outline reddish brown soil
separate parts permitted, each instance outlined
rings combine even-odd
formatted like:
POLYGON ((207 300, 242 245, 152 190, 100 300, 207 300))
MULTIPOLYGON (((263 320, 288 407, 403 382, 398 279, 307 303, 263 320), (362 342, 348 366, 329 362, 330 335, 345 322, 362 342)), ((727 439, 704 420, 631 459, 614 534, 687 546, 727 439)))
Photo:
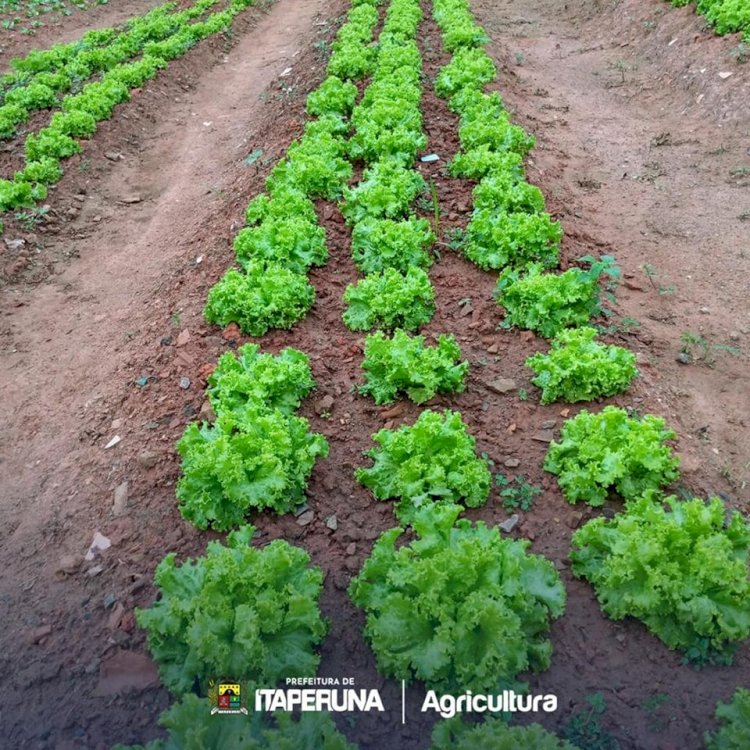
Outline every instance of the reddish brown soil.
MULTIPOLYGON (((28 243, 40 246, 16 268, 2 301, 2 503, 0 507, 0 597, 8 614, 0 637, 3 733, 11 744, 48 748, 108 748, 114 741, 142 741, 157 736, 156 717, 169 698, 159 687, 97 698, 118 651, 143 653, 144 635, 133 627, 132 609, 153 599, 152 569, 166 552, 200 555, 208 538, 180 520, 173 495, 179 468, 173 445, 203 405, 201 372, 235 342, 204 323, 201 312, 208 289, 232 261, 231 238, 272 164, 302 128, 304 96, 324 75, 319 40, 330 38, 342 2, 278 0, 266 17, 242 19, 232 44, 212 39, 189 54, 122 108, 73 163, 49 203, 58 216, 28 243), (79 562, 97 529, 114 544, 94 563, 79 562), (128 481, 127 513, 112 517, 113 488, 128 481), (258 147, 264 158, 248 167, 241 160, 258 147), (63 557, 74 556, 68 574, 60 569, 63 557), (123 438, 115 448, 103 448, 115 434, 123 438), (180 377, 191 378, 190 389, 179 389, 180 377)), ((728 172, 747 163, 746 69, 726 61, 729 42, 700 33, 700 21, 655 0, 627 1, 618 6, 521 0, 477 3, 473 7, 495 41, 490 48, 502 71, 497 85, 518 120, 540 139, 528 169, 566 229, 564 263, 588 252, 612 252, 626 273, 617 311, 642 323, 635 333, 613 335, 639 353, 642 377, 617 403, 666 416, 678 432, 686 489, 722 493, 735 505, 747 504, 747 368, 746 225, 739 221, 748 190, 728 172), (714 350, 715 366, 676 363, 683 330, 700 332, 710 344, 731 343, 738 355, 714 350), (642 270, 644 262, 653 265, 655 290, 642 270), (696 66, 708 68, 705 79, 685 74, 696 66)), ((566 562, 571 530, 592 514, 563 502, 553 478, 540 471, 547 444, 535 439, 546 421, 564 419, 562 406, 538 407, 524 359, 545 344, 519 332, 495 331, 502 315, 491 299, 493 279, 445 249, 431 273, 439 311, 426 331, 455 333, 472 367, 467 392, 429 405, 459 409, 479 443, 501 469, 508 458, 521 460, 516 470, 546 490, 513 533, 556 562, 569 592, 568 609, 552 629, 552 669, 531 679, 532 688, 560 695, 560 711, 542 722, 557 729, 592 691, 605 693, 608 709, 603 722, 624 748, 699 748, 715 704, 750 679, 747 646, 741 648, 734 667, 692 671, 634 620, 615 624, 602 616, 589 586, 571 577, 566 562), (529 401, 493 392, 485 385, 495 377, 511 377, 531 394, 529 401), (660 691, 670 699, 654 713, 642 705, 660 691)), ((357 277, 339 209, 320 204, 332 258, 312 275, 318 299, 310 315, 290 332, 271 333, 261 341, 270 352, 291 344, 309 352, 319 388, 301 411, 330 440, 331 456, 316 466, 308 494, 316 520, 302 528, 293 517, 253 519, 266 540, 281 537, 304 546, 327 573, 323 604, 332 632, 323 644, 322 675, 354 676, 363 686, 380 687, 387 705, 399 706, 399 685, 378 675, 370 649, 361 638, 362 617, 344 592, 379 533, 393 524, 389 503, 376 503, 352 478, 377 428, 412 421, 421 410, 410 403, 386 411, 351 392, 360 377, 362 339, 341 324, 343 290, 357 277), (319 417, 315 404, 326 394, 335 398, 330 420, 319 417), (338 519, 336 532, 324 526, 331 513, 338 519)), ((430 145, 444 160, 421 168, 438 187, 442 229, 466 224, 470 185, 444 176, 445 161, 457 149, 456 119, 428 89, 423 103, 430 145)), ((363 748, 427 748, 430 722, 419 718, 420 688, 409 690, 408 723, 402 729, 397 713, 339 724, 363 748)), ((420 35, 429 78, 445 60, 433 24, 426 20, 420 35)), ((494 493, 487 506, 468 515, 496 523, 507 516, 494 493)))

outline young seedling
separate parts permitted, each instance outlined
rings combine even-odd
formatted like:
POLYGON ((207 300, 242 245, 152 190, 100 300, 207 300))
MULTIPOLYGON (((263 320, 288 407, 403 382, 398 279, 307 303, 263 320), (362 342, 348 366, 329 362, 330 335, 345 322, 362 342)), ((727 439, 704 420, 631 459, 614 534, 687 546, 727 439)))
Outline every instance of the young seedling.
POLYGON ((504 508, 510 512, 519 509, 524 512, 529 511, 532 507, 535 499, 543 490, 539 487, 528 483, 522 475, 517 475, 511 480, 505 475, 499 472, 496 476, 496 482, 500 490, 501 503, 504 508))

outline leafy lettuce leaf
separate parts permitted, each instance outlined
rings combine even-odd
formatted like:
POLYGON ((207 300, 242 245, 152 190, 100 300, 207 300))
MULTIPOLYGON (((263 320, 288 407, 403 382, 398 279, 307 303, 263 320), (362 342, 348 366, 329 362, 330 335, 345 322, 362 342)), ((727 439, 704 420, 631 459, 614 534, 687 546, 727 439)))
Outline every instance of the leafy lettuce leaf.
POLYGON ((611 520, 600 518, 590 521, 573 535, 571 555, 573 573, 592 583, 604 612, 616 621, 630 615, 640 620, 670 648, 686 652, 688 656, 714 653, 729 656, 735 644, 750 635, 750 582, 748 578, 750 526, 736 510, 725 521, 726 509, 720 499, 679 501, 674 497, 661 498, 651 490, 611 520))
POLYGON ((309 365, 309 358, 304 352, 291 348, 285 348, 277 355, 261 353, 259 345, 249 343, 240 347, 236 354, 228 351, 219 360, 216 367, 209 377, 207 394, 214 412, 218 414, 228 411, 239 413, 249 401, 272 409, 278 409, 285 414, 292 414, 299 406, 302 400, 316 386, 309 365))
POLYGON ((422 325, 430 321, 435 311, 435 292, 427 274, 421 268, 411 268, 404 274, 392 268, 386 268, 383 272, 369 275, 354 285, 348 285, 344 295, 344 302, 349 306, 343 315, 344 322, 351 330, 370 330, 376 327, 388 329, 401 328, 408 330, 417 330, 422 325))
POLYGON ((647 490, 659 490, 677 478, 679 461, 665 441, 676 438, 675 432, 666 428, 664 419, 651 414, 640 418, 630 418, 625 410, 609 405, 596 415, 584 410, 563 424, 560 442, 552 442, 544 462, 544 469, 558 476, 558 482, 566 499, 572 503, 583 501, 593 506, 603 506, 609 491, 613 490, 625 500, 632 500, 639 497, 647 490))
POLYGON ((160 724, 166 728, 169 734, 167 740, 156 740, 144 746, 115 745, 111 750, 355 750, 355 746, 351 744, 340 734, 329 713, 303 713, 295 717, 288 713, 278 712, 268 717, 263 714, 250 712, 248 716, 238 715, 211 716, 209 701, 188 693, 160 716, 160 724))
POLYGON ((604 345, 595 341, 598 332, 593 328, 584 327, 562 330, 552 342, 550 351, 546 354, 538 353, 527 359, 525 364, 537 374, 531 381, 542 390, 541 403, 546 404, 561 399, 568 402, 587 401, 624 392, 638 374, 635 355, 627 349, 612 345, 604 345))
POLYGON ((473 724, 462 721, 459 716, 452 719, 437 722, 433 730, 430 750, 578 750, 575 746, 551 733, 536 723, 525 726, 509 726, 503 718, 488 717, 480 723, 473 724))
POLYGON ((244 264, 244 273, 234 269, 228 270, 220 281, 210 289, 204 314, 207 321, 222 326, 235 322, 247 335, 262 336, 271 328, 289 329, 308 312, 314 301, 315 293, 306 276, 295 272, 274 263, 265 263, 258 261, 249 261, 244 264))
POLYGON ((307 481, 317 459, 328 455, 328 443, 322 435, 309 432, 307 420, 248 401, 245 406, 234 411, 220 411, 214 424, 192 422, 186 429, 177 447, 182 459, 182 476, 177 486, 177 495, 183 517, 201 529, 227 530, 244 522, 245 515, 253 511, 270 509, 285 514, 304 502, 307 481))
POLYGON ((373 467, 357 469, 355 473, 357 480, 372 491, 377 500, 399 499, 396 509, 398 518, 409 524, 414 511, 421 506, 435 502, 462 503, 468 507, 478 507, 484 504, 489 496, 491 476, 486 459, 476 456, 475 439, 470 434, 459 413, 447 410, 443 413, 425 409, 413 426, 403 426, 396 430, 382 429, 372 437, 378 446, 365 454, 374 461, 373 467))
POLYGON ((706 733, 705 737, 706 745, 706 750, 744 750, 750 746, 750 690, 743 688, 737 688, 729 704, 718 702, 715 717, 722 722, 722 726, 714 733, 706 733))
POLYGON ((460 362, 461 350, 452 335, 440 335, 434 347, 426 346, 424 336, 411 336, 399 328, 389 339, 381 330, 367 337, 365 343, 365 356, 362 366, 366 376, 366 383, 358 391, 363 394, 372 396, 377 404, 393 403, 399 392, 404 392, 414 403, 421 404, 430 399, 438 392, 462 392, 465 387, 465 378, 469 366, 467 361, 460 362))
POLYGON ((436 241, 428 220, 412 217, 398 221, 387 219, 364 219, 355 224, 352 233, 352 251, 355 264, 365 274, 373 274, 392 268, 405 274, 413 267, 428 269, 433 261, 433 256, 429 251, 430 246, 436 241))
POLYGON ((513 684, 518 674, 530 669, 537 671, 549 667, 551 646, 547 636, 550 620, 563 614, 566 593, 554 566, 544 558, 526 553, 528 542, 503 539, 497 529, 457 519, 462 507, 449 504, 432 504, 416 512, 414 523, 417 540, 397 547, 403 528, 387 530, 376 542, 359 575, 352 582, 348 591, 355 604, 364 610, 367 618, 364 633, 375 653, 379 670, 385 675, 409 681, 422 680, 428 688, 449 694, 463 691, 492 692, 513 684))
POLYGON ((155 583, 161 595, 148 609, 136 609, 137 623, 148 632, 148 647, 158 666, 163 684, 176 694, 189 693, 197 687, 204 695, 210 681, 228 675, 237 680, 271 688, 287 676, 313 676, 320 660, 315 648, 327 632, 327 624, 321 617, 319 603, 324 574, 318 567, 311 567, 308 552, 277 539, 263 548, 251 547, 254 526, 245 526, 227 536, 226 545, 218 541, 209 541, 205 555, 177 567, 174 553, 168 554, 156 568, 155 583))

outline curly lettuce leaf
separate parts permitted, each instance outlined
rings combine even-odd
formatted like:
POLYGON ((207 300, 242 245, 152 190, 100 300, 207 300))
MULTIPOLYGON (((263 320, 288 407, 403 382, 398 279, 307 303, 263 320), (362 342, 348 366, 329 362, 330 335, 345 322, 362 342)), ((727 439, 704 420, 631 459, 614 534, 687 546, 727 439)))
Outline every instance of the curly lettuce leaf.
POLYGON ((460 362, 461 350, 452 335, 440 335, 434 347, 426 346, 424 336, 411 336, 399 328, 389 339, 381 330, 367 337, 365 343, 365 357, 362 365, 366 379, 365 385, 358 389, 361 394, 372 396, 377 404, 392 403, 401 391, 417 404, 426 402, 439 392, 462 392, 465 387, 465 378, 469 366, 467 361, 460 362))
POLYGON ((328 443, 322 435, 309 432, 307 420, 250 402, 236 411, 221 411, 213 424, 192 422, 186 429, 177 447, 182 459, 182 476, 177 486, 177 495, 182 516, 200 529, 226 530, 242 523, 249 512, 269 509, 284 514, 304 502, 307 482, 317 459, 328 455, 328 443))
POLYGON ((566 499, 572 503, 583 501, 593 506, 603 505, 611 489, 625 500, 634 500, 648 490, 659 490, 677 478, 679 461, 665 441, 675 439, 676 433, 665 428, 665 420, 652 414, 639 418, 630 418, 625 410, 609 405, 596 415, 584 410, 563 424, 560 442, 552 442, 544 462, 544 469, 558 476, 558 482, 566 499))
POLYGON ((591 400, 624 392, 638 374, 635 355, 622 347, 601 344, 595 341, 598 332, 594 328, 585 327, 562 330, 553 341, 548 354, 538 353, 527 359, 525 364, 537 374, 531 381, 542 390, 541 403, 548 404, 560 399, 570 403, 591 400))
POLYGON ((220 541, 209 542, 205 555, 177 567, 174 552, 167 555, 156 568, 155 583, 162 596, 148 608, 135 610, 138 624, 147 631, 149 649, 158 666, 163 683, 175 694, 189 693, 197 687, 205 692, 209 680, 228 674, 238 681, 271 687, 287 676, 314 675, 320 660, 315 648, 327 632, 327 624, 320 615, 319 602, 324 575, 318 567, 311 567, 308 553, 281 540, 275 540, 263 548, 249 547, 255 527, 246 526, 228 535, 225 547, 220 541))
POLYGON ((750 635, 750 582, 748 578, 750 543, 750 526, 737 511, 725 521, 726 509, 720 499, 679 501, 674 497, 660 498, 655 492, 649 492, 610 520, 600 518, 590 521, 573 535, 571 556, 573 573, 591 582, 605 613, 616 621, 630 615, 640 620, 669 647, 687 653, 704 654, 708 651, 730 657, 736 643, 750 635))
POLYGON ((220 414, 226 411, 239 412, 249 401, 274 409, 278 409, 285 414, 292 414, 315 386, 310 368, 308 355, 293 348, 286 348, 277 355, 262 353, 258 344, 245 344, 238 349, 236 353, 228 352, 221 357, 208 379, 207 394, 214 412, 220 414))
POLYGON ((493 692, 512 684, 521 672, 548 668, 552 646, 547 638, 550 620, 563 614, 566 593, 554 566, 544 558, 526 553, 527 542, 501 538, 498 529, 457 519, 462 507, 448 504, 432 504, 415 512, 414 528, 418 538, 409 544, 395 546, 404 529, 396 528, 385 532, 376 542, 358 577, 353 580, 349 590, 352 601, 366 612, 365 637, 370 641, 381 673, 403 680, 423 680, 427 687, 446 693, 466 691, 493 692))
POLYGON ((421 268, 411 268, 404 274, 392 268, 387 268, 381 273, 370 274, 356 284, 347 286, 344 296, 344 301, 348 306, 343 315, 344 322, 351 330, 370 330, 377 327, 388 329, 401 328, 412 331, 418 330, 420 326, 429 322, 435 312, 435 292, 427 274, 421 268))
POLYGON ((484 504, 489 496, 491 477, 486 460, 476 455, 475 439, 470 434, 459 413, 447 410, 443 413, 425 409, 413 426, 403 426, 396 430, 382 429, 372 437, 379 447, 370 450, 366 455, 374 461, 373 467, 357 469, 355 474, 358 481, 371 490, 377 500, 400 499, 395 509, 399 518, 408 524, 416 508, 436 502, 461 503, 468 507, 478 507, 484 504))

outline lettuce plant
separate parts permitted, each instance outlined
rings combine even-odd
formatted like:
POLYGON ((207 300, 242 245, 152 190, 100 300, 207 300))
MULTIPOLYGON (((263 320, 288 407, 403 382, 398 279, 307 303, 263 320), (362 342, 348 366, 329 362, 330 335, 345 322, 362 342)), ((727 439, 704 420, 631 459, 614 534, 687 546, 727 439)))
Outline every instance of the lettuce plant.
POLYGON ((435 90, 438 95, 444 98, 449 98, 458 92, 466 88, 474 88, 481 89, 488 83, 495 79, 497 73, 494 63, 484 50, 480 48, 462 47, 454 54, 450 62, 441 69, 435 81, 435 90))
POLYGON ((558 482, 566 499, 572 503, 583 501, 593 506, 603 506, 609 491, 613 490, 626 501, 636 499, 647 490, 659 490, 677 478, 679 461, 665 441, 676 438, 675 432, 666 428, 664 419, 649 414, 641 418, 630 418, 625 410, 609 405, 596 415, 584 410, 563 424, 560 442, 552 442, 544 462, 544 469, 558 476, 558 482))
POLYGON ((462 392, 465 387, 465 379, 469 366, 467 361, 461 362, 461 350, 452 335, 439 335, 436 346, 426 346, 424 336, 411 336, 399 328, 389 339, 381 330, 368 336, 365 342, 365 355, 362 367, 365 372, 366 384, 358 389, 361 394, 371 396, 377 404, 386 404, 395 401, 399 393, 403 392, 417 404, 425 403, 437 393, 462 392))
POLYGON ((349 115, 354 107, 357 95, 357 86, 349 81, 345 82, 335 76, 328 76, 319 87, 308 96, 306 104, 307 112, 313 116, 319 116, 329 114, 349 115))
POLYGON ((418 330, 420 326, 430 321, 435 311, 435 292, 425 271, 419 268, 410 268, 405 274, 392 268, 387 268, 382 272, 369 275, 354 285, 348 285, 344 295, 344 302, 349 306, 343 315, 344 322, 351 330, 370 330, 376 327, 388 329, 401 328, 412 331, 418 330))
POLYGON ((537 374, 531 381, 542 390, 541 403, 546 404, 561 399, 568 402, 587 401, 624 392, 638 374, 635 355, 628 350, 618 346, 601 344, 596 341, 597 331, 589 327, 562 330, 552 342, 550 351, 546 354, 538 353, 526 360, 526 365, 537 374))
POLYGON ((539 188, 531 185, 510 172, 495 172, 485 176, 472 192, 473 204, 478 213, 484 210, 493 210, 498 212, 536 214, 544 212, 545 202, 543 195, 539 188))
POLYGON ((698 662, 712 661, 731 662, 731 654, 737 643, 750 635, 750 581, 747 574, 750 557, 750 526, 736 510, 726 520, 726 510, 720 499, 679 501, 675 497, 660 498, 655 492, 648 492, 610 520, 599 518, 590 521, 573 535, 571 557, 574 575, 587 579, 593 586, 603 610, 610 617, 617 620, 630 616, 637 618, 670 648, 683 651, 687 659, 698 662))
POLYGON ((249 525, 229 534, 225 545, 217 541, 209 541, 205 555, 177 567, 174 553, 168 554, 156 567, 155 582, 161 596, 150 608, 136 610, 137 623, 148 632, 148 647, 158 667, 163 684, 177 695, 207 689, 209 680, 225 675, 263 687, 273 686, 286 676, 313 676, 320 660, 315 648, 327 632, 327 623, 320 617, 319 602, 323 581, 322 570, 311 566, 307 552, 278 539, 262 548, 250 546, 255 527, 249 525))
POLYGON ((168 731, 168 739, 157 739, 144 746, 115 745, 112 750, 328 750, 356 750, 337 729, 329 713, 316 713, 304 712, 296 716, 283 712, 275 712, 268 718, 262 713, 250 711, 249 716, 233 715, 212 716, 209 701, 192 694, 187 694, 160 715, 159 723, 168 731))
POLYGON ((236 353, 228 352, 221 357, 208 379, 207 394, 214 412, 220 414, 227 411, 240 413, 249 401, 273 410, 278 409, 289 416, 299 407, 302 400, 315 386, 307 354, 294 348, 285 348, 277 355, 262 353, 259 345, 249 343, 240 347, 236 353))
POLYGON ((256 226, 243 228, 234 238, 234 247, 238 260, 241 264, 247 260, 271 262, 300 274, 307 273, 310 267, 323 265, 328 257, 325 230, 315 222, 303 218, 286 216, 277 218, 268 216, 256 226))
POLYGON ((750 745, 750 690, 743 688, 738 688, 733 695, 730 703, 718 703, 716 708, 715 717, 723 723, 715 733, 705 733, 706 750, 746 750, 750 745))
POLYGON ((509 265, 516 266, 539 260, 539 267, 556 267, 559 259, 559 244, 563 234, 561 226, 546 213, 501 212, 496 209, 481 209, 475 211, 467 228, 467 242, 464 252, 468 259, 484 270, 501 270, 509 265))
POLYGON ((577 747, 553 734, 536 723, 524 726, 511 726, 502 718, 490 717, 477 724, 467 723, 456 717, 450 720, 439 721, 434 726, 430 750, 578 750, 577 747))
POLYGON ((427 185, 419 172, 405 167, 394 161, 387 160, 377 162, 363 172, 362 179, 356 187, 344 189, 344 202, 342 212, 348 223, 354 225, 367 218, 384 219, 394 219, 403 218, 409 215, 411 205, 418 195, 427 190, 427 185))
POLYGON ((547 637, 550 621, 563 613, 566 595, 558 573, 548 559, 525 552, 529 542, 502 538, 498 529, 457 519, 462 509, 453 504, 427 506, 416 513, 413 525, 417 538, 409 544, 396 545, 405 529, 395 528, 385 532, 376 542, 358 577, 349 586, 350 597, 366 614, 365 636, 373 648, 380 671, 387 676, 409 681, 420 679, 427 687, 447 694, 471 690, 488 694, 513 684, 519 674, 528 670, 539 671, 549 666, 552 647, 547 637))
POLYGON ((392 268, 405 274, 412 268, 429 268, 434 259, 428 248, 436 241, 429 223, 426 219, 412 217, 397 221, 389 219, 364 219, 355 224, 352 233, 352 251, 355 264, 365 274, 373 274, 392 268))
POLYGON ((518 153, 511 151, 500 152, 491 150, 488 146, 484 145, 458 154, 449 162, 449 171, 453 177, 463 177, 478 181, 489 175, 510 175, 519 180, 523 178, 523 159, 518 153))
POLYGON ((213 424, 192 422, 186 429, 177 446, 182 459, 182 476, 176 489, 182 516, 200 529, 227 530, 242 523, 248 513, 270 509, 278 513, 287 513, 304 502, 307 482, 317 459, 328 455, 328 443, 322 435, 309 432, 307 420, 249 401, 246 405, 233 411, 221 410, 213 424))
POLYGON ((286 157, 274 168, 269 180, 270 190, 276 183, 284 183, 293 185, 309 197, 317 197, 334 200, 339 198, 346 183, 352 178, 352 166, 345 157, 345 142, 328 132, 323 131, 311 136, 306 135, 289 147, 286 157))
POLYGON ((475 439, 470 434, 459 413, 446 410, 443 414, 426 409, 412 426, 403 426, 396 430, 382 429, 372 437, 377 446, 365 454, 374 461, 373 467, 356 469, 355 475, 358 481, 371 490, 378 501, 399 498, 396 508, 397 516, 406 523, 410 523, 415 511, 422 506, 436 502, 462 503, 468 507, 478 507, 484 504, 489 496, 491 476, 486 459, 477 456, 475 439))
POLYGON ((271 219, 284 219, 295 218, 313 224, 318 222, 314 204, 304 192, 295 187, 290 183, 279 182, 268 195, 262 194, 253 199, 246 208, 245 217, 247 226, 253 226, 271 219))
POLYGON ((604 256, 600 261, 594 262, 587 271, 575 266, 560 274, 544 273, 542 263, 533 263, 522 269, 509 268, 502 273, 498 281, 496 292, 498 303, 505 308, 506 314, 503 326, 508 327, 514 325, 537 332, 546 337, 553 337, 566 327, 586 325, 593 318, 603 313, 599 280, 603 273, 615 278, 619 276, 619 270, 610 256, 604 256))
POLYGON ((507 113, 503 111, 499 113, 491 113, 491 116, 481 117, 466 117, 459 129, 459 137, 463 150, 469 150, 486 147, 493 151, 513 151, 524 157, 532 149, 535 143, 535 138, 527 133, 519 126, 511 123, 507 113))
POLYGON ((244 264, 244 273, 232 269, 228 270, 222 279, 210 289, 204 315, 208 322, 223 326, 235 321, 246 334, 262 337, 270 328, 290 328, 307 313, 314 301, 315 293, 306 276, 296 273, 277 264, 250 261, 244 264))

